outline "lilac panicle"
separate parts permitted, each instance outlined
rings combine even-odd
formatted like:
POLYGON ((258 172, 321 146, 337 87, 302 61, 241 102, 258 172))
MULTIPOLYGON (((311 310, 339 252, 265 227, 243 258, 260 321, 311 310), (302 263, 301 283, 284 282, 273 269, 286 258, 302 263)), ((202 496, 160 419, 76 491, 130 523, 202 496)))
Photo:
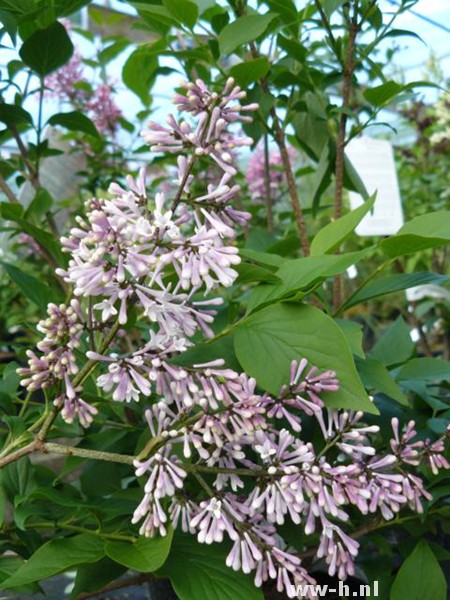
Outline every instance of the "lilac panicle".
POLYGON ((222 302, 217 290, 234 285, 240 258, 235 242, 238 229, 250 216, 232 205, 241 188, 232 181, 236 171, 231 154, 234 148, 251 144, 250 139, 235 132, 232 126, 248 122, 256 104, 242 105, 246 94, 229 78, 221 92, 211 91, 202 80, 183 84, 173 100, 182 116, 169 115, 166 126, 151 122, 142 136, 154 152, 177 155, 177 171, 167 193, 148 194, 145 168, 123 186, 113 182, 104 198, 92 198, 61 245, 69 257, 67 268, 56 271, 72 289, 74 298, 66 305, 48 306, 48 317, 37 325, 43 335, 36 352, 28 351, 29 366, 20 370, 23 385, 32 391, 53 386, 60 415, 70 424, 76 419, 86 428, 99 410, 84 400, 79 358, 97 370, 96 386, 115 402, 144 402, 150 440, 134 462, 136 477, 145 477, 143 497, 131 518, 144 536, 166 535, 170 526, 195 535, 200 543, 210 544, 230 540, 232 545, 225 563, 232 569, 253 575, 256 587, 271 580, 279 591, 295 598, 294 586, 314 582, 297 551, 280 537, 278 526, 293 523, 302 539, 318 535, 316 556, 326 562, 329 574, 343 579, 353 574, 360 544, 351 537, 349 522, 355 512, 391 520, 404 507, 420 513, 430 496, 415 468, 424 461, 434 473, 449 466, 443 455, 444 440, 417 442, 414 422, 408 423, 402 432, 395 418, 389 452, 377 454, 374 443, 379 427, 363 423, 364 413, 326 408, 323 396, 339 390, 339 375, 331 370, 321 371, 302 357, 293 357, 287 382, 276 396, 261 393, 254 378, 228 368, 222 358, 183 367, 173 360, 192 346, 193 335, 211 336, 216 309, 222 302), (221 177, 200 189, 194 173, 207 160, 221 170, 221 177), (301 438, 305 419, 318 429, 314 444, 301 438), (130 330, 132 319, 137 319, 142 327, 130 330), (194 477, 197 493, 186 482, 194 477))

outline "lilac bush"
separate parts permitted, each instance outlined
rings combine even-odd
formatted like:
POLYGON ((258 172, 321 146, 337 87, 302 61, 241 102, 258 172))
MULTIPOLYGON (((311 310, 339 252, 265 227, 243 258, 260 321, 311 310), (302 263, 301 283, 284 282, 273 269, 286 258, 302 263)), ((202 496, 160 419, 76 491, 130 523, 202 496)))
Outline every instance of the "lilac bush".
POLYGON ((203 81, 183 82, 173 100, 181 118, 169 115, 165 126, 150 121, 142 136, 152 152, 175 155, 178 167, 174 183, 177 189, 170 197, 160 192, 149 198, 144 168, 137 179, 127 178, 127 187, 112 183, 106 197, 87 200, 84 215, 61 243, 69 258, 68 266, 56 272, 74 291, 69 303, 48 306, 48 317, 37 326, 43 337, 35 351, 28 351, 29 366, 19 370, 28 391, 53 387, 58 390, 53 411, 70 424, 76 419, 86 429, 95 419, 99 408, 86 400, 82 383, 96 369, 96 387, 117 403, 144 402, 149 439, 133 462, 137 478, 143 478, 143 496, 132 517, 144 537, 166 536, 170 527, 195 535, 199 543, 212 544, 228 539, 232 544, 225 562, 230 568, 252 574, 256 587, 271 579, 290 599, 296 596, 294 586, 315 581, 303 563, 303 556, 284 540, 280 527, 289 521, 299 526, 305 539, 316 534, 315 556, 324 560, 330 574, 343 579, 354 574, 359 545, 352 529, 352 516, 357 513, 390 521, 405 507, 421 514, 424 501, 431 498, 416 467, 427 463, 434 473, 450 467, 443 455, 444 441, 417 440, 414 421, 400 431, 398 419, 392 418, 393 437, 389 448, 375 449, 379 426, 365 424, 363 412, 329 408, 323 398, 340 390, 340 373, 320 370, 301 356, 292 356, 291 370, 277 396, 261 392, 254 378, 227 367, 223 358, 183 367, 175 360, 191 348, 198 337, 212 338, 216 309, 222 304, 221 290, 233 286, 241 259, 234 241, 238 231, 251 217, 233 203, 241 188, 233 180, 238 171, 233 161, 233 149, 253 144, 239 129, 258 107, 255 103, 243 104, 246 95, 230 77, 221 93, 211 92, 203 81), (223 173, 219 182, 199 191, 195 174, 205 161, 213 161, 223 173), (304 434, 304 422, 318 431, 314 439, 304 434), (199 490, 194 496, 188 482, 195 481, 199 490))

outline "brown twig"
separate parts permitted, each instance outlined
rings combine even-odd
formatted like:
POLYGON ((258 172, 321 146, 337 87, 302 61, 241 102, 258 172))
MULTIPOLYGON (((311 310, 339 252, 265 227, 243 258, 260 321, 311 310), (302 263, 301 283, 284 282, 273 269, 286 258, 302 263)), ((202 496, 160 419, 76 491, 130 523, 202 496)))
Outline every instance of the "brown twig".
POLYGON ((88 600, 89 598, 93 598, 103 593, 121 589, 132 586, 141 585, 148 582, 154 581, 156 578, 152 574, 146 573, 142 573, 125 579, 119 580, 114 581, 108 584, 99 590, 95 592, 82 593, 77 595, 77 600, 88 600))
MULTIPOLYGON (((359 27, 358 20, 358 0, 353 0, 353 13, 351 18, 349 14, 350 6, 350 1, 343 6, 344 16, 348 29, 348 41, 346 54, 343 64, 343 86, 341 112, 339 117, 338 132, 336 143, 335 176, 334 220, 340 219, 342 212, 345 162, 346 129, 347 119, 347 112, 351 104, 352 82, 355 66, 355 43, 359 27)), ((333 305, 336 310, 342 304, 343 292, 343 282, 342 275, 338 274, 334 279, 333 292, 333 305)), ((320 0, 314 0, 319 11, 323 25, 328 33, 332 47, 335 48, 335 39, 329 22, 321 5, 320 0)), ((340 58, 337 54, 336 58, 341 62, 340 58)), ((338 254, 340 250, 335 251, 338 254)))
POLYGON ((5 195, 10 203, 19 204, 21 204, 20 203, 17 197, 12 190, 2 175, 0 173, 0 189, 5 195))
POLYGON ((0 469, 7 465, 11 463, 19 460, 23 457, 33 453, 38 450, 39 446, 39 440, 33 440, 32 442, 10 454, 0 459, 0 469))
MULTIPOLYGON (((307 230, 306 222, 302 208, 292 167, 285 140, 285 135, 274 107, 272 107, 270 113, 273 122, 274 136, 275 141, 279 149, 286 177, 291 205, 294 213, 294 217, 299 234, 303 255, 308 256, 310 252, 310 247, 307 230)), ((261 78, 260 83, 264 93, 269 94, 270 90, 266 78, 261 78)), ((250 47, 253 58, 258 58, 260 55, 254 43, 250 41, 250 47)))
POLYGON ((265 204, 267 224, 267 230, 269 234, 273 233, 274 226, 272 204, 271 192, 270 183, 270 173, 269 152, 269 148, 268 137, 267 132, 264 136, 264 168, 265 204))

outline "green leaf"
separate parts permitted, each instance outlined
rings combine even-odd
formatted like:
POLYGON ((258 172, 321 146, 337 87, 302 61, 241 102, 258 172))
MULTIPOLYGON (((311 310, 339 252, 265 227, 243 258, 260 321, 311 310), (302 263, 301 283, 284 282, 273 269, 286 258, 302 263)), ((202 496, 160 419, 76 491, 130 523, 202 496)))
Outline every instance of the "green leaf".
POLYGON ((34 197, 32 201, 29 205, 25 212, 24 217, 25 219, 29 219, 30 217, 34 217, 37 219, 42 219, 51 208, 53 203, 53 199, 49 192, 44 188, 39 188, 36 192, 34 197))
POLYGON ((249 42, 255 40, 265 32, 268 26, 277 15, 268 13, 266 14, 253 14, 240 17, 235 21, 225 26, 219 34, 219 45, 221 54, 230 54, 239 47, 244 45, 249 42))
POLYGON ((279 267, 288 260, 287 259, 279 255, 266 252, 262 252, 248 248, 241 248, 239 251, 240 256, 241 256, 262 265, 273 267, 279 267))
POLYGON ((1 487, 11 503, 16 504, 29 496, 36 486, 35 475, 34 470, 28 457, 23 458, 2 468, 0 472, 0 477, 1 487))
POLYGON ((323 9, 328 19, 330 19, 331 15, 347 1, 345 0, 322 0, 323 9))
POLYGON ((379 361, 375 359, 368 359, 364 360, 356 359, 356 366, 359 374, 366 388, 374 392, 381 392, 403 405, 408 406, 407 399, 390 373, 384 365, 379 361))
POLYGON ((326 255, 306 257, 287 261, 275 272, 276 276, 282 279, 283 285, 266 284, 258 286, 251 294, 248 301, 247 312, 251 312, 262 305, 291 297, 302 292, 304 296, 326 279, 339 273, 356 263, 369 252, 370 248, 357 252, 338 255, 326 255))
POLYGON ((450 211, 438 211, 419 216, 406 223, 396 234, 382 241, 380 245, 381 249, 389 256, 393 258, 442 245, 447 245, 450 241, 450 211))
POLYGON ((91 593, 101 590, 105 585, 118 578, 128 569, 105 557, 99 561, 89 564, 83 564, 78 567, 74 585, 70 598, 76 599, 81 593, 91 593))
POLYGON ((101 50, 98 55, 99 61, 104 64, 108 63, 119 55, 130 45, 130 40, 122 38, 115 41, 106 47, 101 50))
POLYGON ((447 595, 446 579, 435 556, 426 542, 422 540, 418 544, 402 565, 395 579, 391 589, 390 600, 445 600, 447 595))
POLYGON ((15 221, 21 218, 23 214, 24 210, 22 205, 17 203, 0 202, 0 213, 3 219, 8 220, 15 221))
POLYGON ((227 567, 225 563, 229 548, 217 544, 211 545, 199 544, 193 536, 183 535, 175 535, 171 551, 163 568, 158 571, 158 576, 169 577, 179 600, 263 600, 264 597, 262 591, 254 586, 253 579, 240 571, 236 572, 227 567))
POLYGON ((17 27, 17 23, 12 14, 6 10, 0 9, 0 21, 2 24, 4 29, 8 34, 12 43, 14 47, 16 43, 17 27))
POLYGON ((151 53, 144 48, 139 48, 130 55, 125 64, 122 71, 122 78, 125 85, 138 96, 146 107, 150 102, 150 91, 151 85, 155 78, 155 72, 158 66, 158 62, 153 53, 151 53))
POLYGON ((334 370, 340 382, 339 391, 322 395, 327 406, 363 410, 373 413, 377 412, 367 395, 356 371, 351 349, 339 326, 331 318, 314 307, 302 305, 292 305, 283 303, 267 307, 249 317, 235 331, 235 348, 238 359, 245 371, 256 379, 261 386, 272 394, 278 394, 280 389, 289 379, 291 361, 304 358, 321 370, 334 370))
POLYGON ((104 555, 103 543, 99 537, 95 535, 84 533, 76 536, 50 540, 42 546, 10 577, 2 583, 2 587, 6 589, 12 588, 48 578, 65 571, 79 564, 95 562, 101 559, 104 555))
POLYGON ((140 537, 134 543, 118 541, 107 541, 105 545, 105 551, 108 557, 118 563, 136 571, 144 573, 154 572, 164 564, 169 554, 171 546, 173 534, 171 529, 165 537, 158 537, 152 538, 140 537))
POLYGON ((282 280, 278 277, 271 271, 267 269, 260 266, 241 262, 240 264, 235 267, 235 269, 239 274, 239 283, 245 283, 258 281, 259 282, 282 283, 282 280))
POLYGON ((51 125, 59 125, 71 131, 75 131, 85 133, 93 137, 100 137, 99 133, 93 122, 85 115, 79 111, 72 111, 65 113, 58 113, 52 116, 47 122, 51 125))
POLYGON ((8 126, 12 126, 24 124, 32 125, 33 121, 31 115, 24 109, 20 106, 14 105, 12 104, 0 103, 0 122, 4 123, 8 126))
POLYGON ((403 290, 420 285, 432 283, 440 285, 450 280, 450 276, 446 276, 427 272, 423 273, 406 273, 391 275, 371 281, 358 290, 354 295, 350 297, 341 310, 345 310, 374 298, 403 290))
POLYGON ((354 355, 364 359, 365 355, 362 347, 363 341, 363 327, 360 323, 353 321, 337 318, 335 318, 335 322, 340 328, 344 334, 351 349, 354 355))
POLYGON ((52 234, 27 222, 23 219, 18 219, 16 222, 21 226, 22 230, 32 236, 41 247, 45 248, 50 255, 55 258, 59 265, 67 265, 67 256, 62 251, 59 243, 52 234))
POLYGON ((230 74, 242 88, 248 87, 252 83, 258 81, 266 75, 270 69, 270 61, 265 57, 261 57, 253 60, 246 61, 233 66, 230 70, 230 74))
POLYGON ((199 11, 197 5, 193 2, 189 0, 163 0, 163 3, 170 13, 176 20, 185 25, 190 29, 192 29, 196 23, 199 11))
POLYGON ((42 77, 57 69, 69 61, 73 53, 74 48, 65 28, 60 22, 55 22, 45 29, 38 30, 28 37, 23 44, 19 52, 21 58, 25 64, 42 77))
MULTIPOLYGON (((449 425, 449 418, 433 418, 427 420, 427 426, 435 433, 440 436, 442 436, 446 434, 447 429, 449 425)), ((450 492, 450 485, 449 490, 450 492)))
POLYGON ((200 343, 177 355, 168 362, 181 366, 190 366, 207 362, 218 359, 223 359, 227 368, 230 368, 236 371, 240 370, 239 362, 237 361, 234 349, 234 338, 231 333, 227 335, 224 335, 217 339, 200 343))
POLYGON ((369 195, 365 186, 362 180, 357 171, 353 165, 349 157, 344 153, 344 184, 346 188, 356 192, 366 201, 370 199, 369 195))
POLYGON ((52 289, 34 277, 26 273, 13 265, 0 261, 0 263, 11 278, 27 298, 36 304, 43 312, 46 310, 48 303, 54 299, 52 289))
POLYGON ((340 247, 344 240, 349 237, 364 217, 373 207, 375 200, 375 196, 372 196, 369 200, 354 210, 348 213, 339 219, 328 224, 319 231, 314 238, 311 244, 311 255, 317 255, 330 254, 340 247))
MULTIPOLYGON (((24 562, 22 558, 16 555, 4 556, 6 555, 0 557, 0 589, 1 587, 1 582, 11 576, 24 562)), ((23 586, 21 586, 15 589, 15 593, 31 594, 35 594, 40 592, 43 593, 43 591, 36 583, 23 586)))
POLYGON ((372 349, 370 353, 370 357, 378 360, 386 366, 390 366, 403 363, 411 357, 415 349, 415 345, 410 336, 410 329, 402 317, 400 316, 388 329, 372 349))
POLYGON ((387 82, 373 88, 365 90, 364 94, 363 94, 367 101, 376 107, 380 107, 386 104, 402 91, 404 90, 403 86, 393 81, 387 81, 387 82))
POLYGON ((408 36, 413 37, 417 39, 426 45, 426 42, 415 32, 408 30, 401 29, 397 29, 393 28, 395 29, 390 29, 383 37, 383 38, 392 37, 397 37, 408 36))
POLYGON ((397 381, 410 380, 421 380, 435 382, 437 381, 450 380, 450 362, 436 358, 426 357, 414 358, 410 360, 404 365, 400 369, 396 376, 397 381))

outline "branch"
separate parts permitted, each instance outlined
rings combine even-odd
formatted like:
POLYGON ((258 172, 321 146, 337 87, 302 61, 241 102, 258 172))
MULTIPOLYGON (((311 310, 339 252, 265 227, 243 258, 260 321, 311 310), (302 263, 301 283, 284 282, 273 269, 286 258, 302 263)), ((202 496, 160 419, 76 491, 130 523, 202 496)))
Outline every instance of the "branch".
POLYGON ((273 233, 274 225, 272 205, 271 191, 270 184, 270 171, 269 154, 268 137, 267 132, 264 136, 264 176, 265 198, 265 203, 267 223, 267 230, 269 234, 273 233))
POLYGON ((0 469, 7 465, 11 463, 19 460, 23 457, 28 455, 38 450, 39 446, 39 440, 35 440, 25 446, 0 459, 0 469))
POLYGON ((117 590, 132 586, 141 585, 148 582, 155 581, 156 578, 151 574, 143 573, 126 579, 118 580, 112 582, 108 584, 99 590, 95 592, 82 593, 77 596, 77 600, 88 600, 86 599, 97 597, 97 596, 106 592, 117 590))
POLYGON ((41 444, 39 448, 42 452, 47 453, 63 454, 69 456, 74 456, 96 460, 100 460, 109 462, 113 462, 130 465, 133 464, 134 456, 95 450, 60 444, 56 443, 47 442, 41 444))
POLYGON ((20 203, 17 197, 12 190, 2 175, 0 173, 0 189, 5 195, 10 203, 19 204, 21 204, 20 203))
MULTIPOLYGON (((347 51, 343 69, 343 84, 342 109, 339 119, 338 135, 336 143, 335 184, 334 215, 335 220, 340 219, 342 212, 343 188, 344 175, 347 116, 346 111, 350 108, 352 87, 352 80, 355 67, 354 61, 355 57, 355 42, 359 27, 358 22, 358 0, 353 0, 353 15, 351 20, 348 15, 348 5, 344 6, 344 15, 348 24, 349 35, 347 51)), ((335 276, 333 291, 333 303, 335 310, 342 304, 343 290, 343 284, 342 275, 335 276)), ((340 60, 339 55, 336 59, 340 60)))
MULTIPOLYGON (((299 234, 303 255, 308 256, 310 252, 310 248, 305 218, 303 212, 297 189, 292 167, 287 149, 283 130, 274 107, 271 107, 270 112, 273 121, 274 133, 274 138, 279 148, 288 186, 290 200, 293 211, 296 224, 299 234)), ((249 46, 253 58, 258 58, 261 56, 254 42, 250 42, 249 46)), ((269 86, 266 78, 261 78, 260 84, 265 94, 270 94, 269 86)), ((244 15, 244 7, 240 4, 233 7, 238 17, 244 15)))

